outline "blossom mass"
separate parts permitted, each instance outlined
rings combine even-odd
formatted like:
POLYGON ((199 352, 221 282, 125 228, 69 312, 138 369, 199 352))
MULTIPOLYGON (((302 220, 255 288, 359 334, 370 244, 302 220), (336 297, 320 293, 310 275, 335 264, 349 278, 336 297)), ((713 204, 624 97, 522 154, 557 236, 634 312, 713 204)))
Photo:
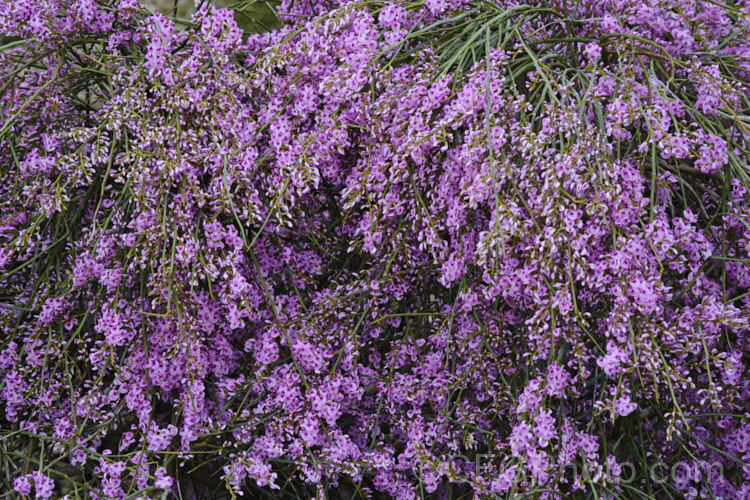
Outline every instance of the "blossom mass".
POLYGON ((750 377, 748 373, 750 270, 749 142, 750 3, 689 0, 477 1, 473 0, 282 2, 275 7, 281 26, 262 33, 244 33, 235 22, 238 12, 201 5, 189 21, 146 11, 136 0, 18 0, 0 2, 0 169, 0 448, 8 465, 7 489, 23 495, 119 499, 188 495, 209 499, 219 488, 235 495, 376 498, 750 498, 750 377), (652 474, 655 463, 671 467, 684 457, 718 466, 663 481, 652 474))

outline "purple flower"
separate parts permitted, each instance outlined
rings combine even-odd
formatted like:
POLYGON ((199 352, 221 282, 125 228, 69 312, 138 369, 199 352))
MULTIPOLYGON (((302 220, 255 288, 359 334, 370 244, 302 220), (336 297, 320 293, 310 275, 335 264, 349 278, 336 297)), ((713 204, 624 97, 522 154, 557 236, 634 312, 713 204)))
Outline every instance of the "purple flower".
POLYGON ((583 51, 589 61, 593 63, 597 61, 601 56, 602 49, 600 45, 594 42, 586 44, 583 51))
POLYGON ((173 483, 173 479, 169 476, 166 469, 162 467, 157 468, 155 475, 156 481, 155 479, 154 487, 158 489, 170 489, 173 483))
POLYGON ((616 400, 614 404, 614 408, 616 413, 621 416, 627 416, 638 408, 637 404, 631 402, 629 395, 624 395, 616 400))
POLYGON ((33 475, 29 474, 27 475, 21 476, 15 479, 13 483, 13 487, 16 492, 22 495, 30 495, 31 493, 33 475))

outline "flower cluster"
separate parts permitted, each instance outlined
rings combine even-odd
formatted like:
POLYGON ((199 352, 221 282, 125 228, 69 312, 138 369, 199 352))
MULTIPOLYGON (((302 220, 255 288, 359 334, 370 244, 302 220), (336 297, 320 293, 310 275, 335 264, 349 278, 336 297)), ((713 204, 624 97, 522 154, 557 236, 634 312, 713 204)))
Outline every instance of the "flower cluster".
POLYGON ((204 498, 221 485, 237 495, 286 490, 300 496, 324 498, 331 490, 362 498, 536 497, 541 498, 627 497, 636 490, 649 497, 750 498, 750 374, 750 224, 747 108, 750 101, 750 4, 723 5, 707 1, 580 1, 573 13, 564 2, 469 1, 280 3, 277 13, 287 24, 266 34, 244 34, 230 11, 201 6, 190 21, 149 14, 133 0, 18 0, 0 3, 0 34, 17 38, 0 50, 2 120, 0 210, 0 430, 15 493, 48 499, 56 489, 101 499, 144 498, 170 492, 204 498), (666 482, 653 474, 653 464, 673 465, 683 456, 716 466, 666 482))

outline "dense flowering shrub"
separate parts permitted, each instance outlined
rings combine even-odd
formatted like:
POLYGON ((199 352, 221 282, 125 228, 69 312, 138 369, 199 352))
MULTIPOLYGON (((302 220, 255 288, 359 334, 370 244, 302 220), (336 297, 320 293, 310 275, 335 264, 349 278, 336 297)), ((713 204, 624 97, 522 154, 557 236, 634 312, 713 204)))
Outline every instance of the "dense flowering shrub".
POLYGON ((673 1, 485 2, 461 0, 391 3, 281 3, 277 10, 286 25, 270 33, 244 35, 228 11, 201 7, 190 21, 149 14, 134 0, 17 0, 0 4, 2 101, 0 212, 0 423, 4 490, 44 499, 60 493, 83 498, 211 497, 221 491, 282 497, 411 498, 750 498, 750 378, 747 373, 750 320, 750 208, 748 202, 750 7, 746 2, 673 1))

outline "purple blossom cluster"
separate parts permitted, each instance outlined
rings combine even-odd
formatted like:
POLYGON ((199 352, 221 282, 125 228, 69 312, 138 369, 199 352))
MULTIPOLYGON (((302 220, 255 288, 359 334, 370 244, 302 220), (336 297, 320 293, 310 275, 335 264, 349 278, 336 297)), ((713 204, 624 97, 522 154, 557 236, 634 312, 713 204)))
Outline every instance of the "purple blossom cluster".
POLYGON ((214 484, 236 495, 260 493, 321 498, 339 494, 354 498, 750 498, 750 206, 749 201, 750 3, 700 0, 643 0, 515 1, 432 0, 412 3, 280 3, 283 28, 263 34, 243 34, 230 11, 202 6, 188 22, 146 12, 135 0, 17 0, 0 2, 2 88, 0 114, 0 435, 8 492, 49 499, 67 485, 69 498, 210 498, 214 484), (654 464, 673 465, 685 457, 715 466, 665 481, 651 473, 654 464))

